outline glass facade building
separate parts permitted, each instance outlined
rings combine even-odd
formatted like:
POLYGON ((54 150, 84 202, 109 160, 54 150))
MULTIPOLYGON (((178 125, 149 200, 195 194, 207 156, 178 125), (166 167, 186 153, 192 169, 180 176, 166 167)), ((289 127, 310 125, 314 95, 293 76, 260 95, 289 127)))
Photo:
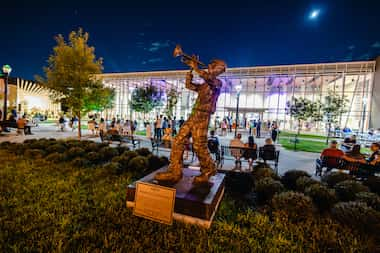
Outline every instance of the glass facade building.
MULTIPOLYGON (((364 61, 362 62, 352 62, 317 64, 289 65, 233 68, 228 68, 226 73, 219 77, 223 83, 222 91, 217 104, 217 110, 213 119, 221 119, 227 116, 236 117, 237 95, 236 86, 241 86, 239 98, 239 120, 245 119, 250 120, 259 118, 264 121, 277 121, 282 129, 294 130, 296 126, 290 116, 286 114, 286 102, 294 98, 307 98, 313 101, 322 100, 330 92, 348 99, 347 113, 342 114, 337 125, 342 128, 346 126, 354 130, 366 129, 370 127, 378 127, 376 121, 371 120, 372 107, 377 105, 372 100, 375 84, 376 61, 364 61)), ((124 118, 137 118, 142 117, 131 110, 129 104, 131 94, 136 87, 142 87, 152 85, 156 86, 163 94, 172 87, 178 91, 178 102, 174 112, 178 119, 181 115, 186 118, 191 110, 197 94, 185 88, 185 76, 188 71, 178 70, 180 71, 165 71, 99 74, 105 85, 116 89, 116 100, 112 115, 124 118)), ((314 132, 324 131, 325 127, 323 123, 304 122, 304 128, 314 132)), ((165 94, 163 100, 163 106, 154 110, 149 116, 152 118, 162 113, 165 105, 165 94)), ((195 82, 200 80, 195 76, 195 82)))

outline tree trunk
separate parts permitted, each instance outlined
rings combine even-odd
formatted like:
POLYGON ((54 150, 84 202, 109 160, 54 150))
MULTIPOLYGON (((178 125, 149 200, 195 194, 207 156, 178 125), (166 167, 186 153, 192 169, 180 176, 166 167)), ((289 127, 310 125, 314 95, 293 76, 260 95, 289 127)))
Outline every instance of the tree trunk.
POLYGON ((82 113, 78 112, 78 138, 80 141, 81 137, 81 114, 82 113))

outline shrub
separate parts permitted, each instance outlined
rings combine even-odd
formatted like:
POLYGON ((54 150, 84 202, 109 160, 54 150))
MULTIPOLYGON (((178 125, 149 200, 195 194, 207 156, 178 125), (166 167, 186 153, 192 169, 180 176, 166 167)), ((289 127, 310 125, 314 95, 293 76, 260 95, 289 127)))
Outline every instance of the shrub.
POLYGON ((300 222, 312 217, 314 211, 313 204, 311 198, 301 193, 289 191, 274 195, 271 202, 274 211, 278 213, 283 214, 290 220, 294 222, 300 222))
POLYGON ((67 140, 66 143, 69 148, 77 147, 81 147, 81 149, 83 145, 81 141, 80 140, 76 140, 72 139, 71 140, 67 140))
POLYGON ((148 171, 148 164, 149 166, 148 159, 145 157, 141 156, 137 156, 132 158, 131 158, 129 162, 128 163, 128 169, 132 171, 139 172, 137 173, 142 174, 148 171))
POLYGON ((85 154, 85 150, 81 148, 77 147, 72 147, 66 151, 65 154, 66 158, 69 160, 73 159, 77 157, 84 156, 85 154))
POLYGON ((337 201, 335 190, 327 188, 326 186, 319 184, 313 184, 311 185, 305 189, 305 194, 310 197, 312 198, 313 202, 318 208, 320 212, 324 212, 330 210, 332 207, 337 201))
POLYGON ((60 144, 56 144, 52 145, 46 148, 47 153, 49 154, 57 152, 58 153, 64 153, 66 151, 66 147, 64 145, 60 144))
POLYGON ((260 203, 264 203, 270 201, 274 195, 283 191, 284 187, 280 181, 275 180, 270 177, 266 177, 259 180, 255 183, 255 191, 257 195, 257 198, 260 203))
POLYGON ((86 158, 90 163, 95 164, 101 163, 102 159, 102 156, 97 152, 89 152, 88 154, 87 152, 86 158))
POLYGON ((71 162, 71 164, 75 167, 85 167, 90 165, 90 162, 86 159, 81 157, 78 157, 74 158, 71 162))
POLYGON ((64 155, 60 153, 55 152, 53 153, 52 153, 46 156, 45 158, 47 161, 54 162, 54 163, 61 162, 65 160, 65 156, 64 155))
POLYGON ((100 144, 96 143, 90 143, 90 144, 86 146, 86 151, 89 152, 98 152, 101 148, 100 144))
POLYGON ((107 163, 103 165, 103 169, 104 169, 108 172, 114 174, 121 174, 122 170, 119 163, 115 162, 109 162, 111 163, 107 163))
POLYGON ((252 175, 248 173, 243 173, 232 171, 230 171, 226 173, 225 180, 226 191, 236 197, 240 197, 248 193, 251 193, 254 187, 254 181, 252 175))
POLYGON ((146 157, 151 154, 150 150, 147 148, 140 148, 135 150, 138 154, 142 156, 146 156, 146 157))
POLYGON ((346 180, 335 185, 335 189, 338 197, 341 201, 351 201, 355 200, 355 197, 356 193, 363 192, 367 192, 368 188, 359 182, 358 181, 350 180, 346 180))
POLYGON ((115 149, 117 149, 119 155, 121 155, 125 152, 130 150, 129 147, 125 146, 119 146, 115 149))
POLYGON ((118 152, 115 148, 109 147, 104 147, 102 148, 101 148, 99 152, 104 160, 107 161, 111 160, 113 157, 118 156, 118 152))
POLYGON ((3 141, 5 142, 0 142, 0 148, 3 149, 8 149, 10 145, 11 147, 12 143, 8 141, 3 141))
POLYGON ((296 190, 296 182, 298 178, 303 177, 310 177, 310 176, 307 172, 299 170, 290 170, 286 172, 285 173, 281 179, 282 184, 287 188, 291 190, 296 190))
POLYGON ((8 151, 17 155, 23 155, 25 151, 27 148, 24 144, 18 143, 11 143, 11 145, 10 143, 6 149, 8 150, 8 151))
POLYGON ((359 202, 365 202, 367 205, 375 210, 380 212, 380 198, 377 194, 369 192, 360 192, 355 195, 356 196, 355 200, 359 202))
POLYGON ((363 202, 349 201, 351 202, 342 202, 338 203, 333 207, 332 212, 333 217, 343 225, 347 226, 353 229, 356 229, 363 233, 373 234, 377 234, 380 229, 380 213, 375 211, 373 208, 367 206, 367 204, 363 202))
POLYGON ((320 184, 319 182, 315 180, 310 177, 304 176, 300 177, 296 180, 296 190, 300 192, 305 192, 305 189, 310 186, 314 184, 320 184))
POLYGON ((352 176, 348 174, 341 172, 332 172, 323 176, 321 180, 325 183, 330 187, 334 187, 337 183, 344 181, 353 179, 352 178, 352 176))
POLYGON ((370 189, 370 191, 375 193, 379 195, 380 197, 380 177, 379 177, 374 176, 370 177, 362 183, 365 185, 370 189))
POLYGON ((38 159, 42 158, 45 154, 46 153, 42 150, 38 149, 27 149, 24 154, 25 157, 29 158, 38 159))
POLYGON ((268 177, 270 177, 276 180, 280 178, 276 175, 275 171, 266 165, 263 165, 259 164, 253 168, 253 172, 252 173, 253 177, 255 180, 259 180, 268 177))
POLYGON ((132 158, 138 156, 137 152, 133 151, 127 151, 123 153, 122 156, 129 157, 130 160, 132 158))
POLYGON ((162 166, 161 167, 162 163, 162 160, 160 159, 161 158, 155 155, 151 154, 148 157, 147 155, 148 162, 148 166, 150 171, 154 171, 161 168, 162 166))

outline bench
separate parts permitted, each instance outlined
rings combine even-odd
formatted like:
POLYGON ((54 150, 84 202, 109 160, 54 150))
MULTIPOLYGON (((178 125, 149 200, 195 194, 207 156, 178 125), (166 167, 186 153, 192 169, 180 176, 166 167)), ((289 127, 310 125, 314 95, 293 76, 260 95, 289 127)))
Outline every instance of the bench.
POLYGON ((259 150, 259 158, 263 160, 265 164, 268 164, 268 161, 272 162, 275 168, 275 171, 277 175, 278 173, 278 164, 279 160, 280 152, 279 150, 266 150, 262 147, 260 147, 259 150))
POLYGON ((248 159, 251 158, 252 160, 256 160, 257 158, 257 149, 247 148, 248 147, 243 147, 223 146, 222 144, 221 148, 220 157, 220 167, 222 168, 224 164, 224 160, 235 160, 236 165, 240 164, 239 165, 241 169, 241 165, 242 161, 247 161, 248 163, 248 159), (243 159, 240 158, 245 158, 243 159))
POLYGON ((103 135, 105 136, 101 135, 101 141, 104 142, 110 143, 114 142, 118 142, 119 147, 120 146, 125 143, 126 144, 131 144, 134 149, 137 147, 140 148, 140 140, 135 138, 133 135, 125 135, 127 136, 120 135, 108 134, 103 135))

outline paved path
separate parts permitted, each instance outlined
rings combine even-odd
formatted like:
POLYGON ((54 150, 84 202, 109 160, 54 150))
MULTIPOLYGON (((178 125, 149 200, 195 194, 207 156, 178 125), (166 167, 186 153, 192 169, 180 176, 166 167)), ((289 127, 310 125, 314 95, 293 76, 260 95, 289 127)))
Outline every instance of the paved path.
MULTIPOLYGON (((280 150, 279 167, 279 173, 282 174, 288 170, 295 169, 303 170, 313 174, 315 169, 315 160, 320 154, 298 151, 297 152, 286 150, 279 145, 276 146, 280 150)), ((23 135, 17 135, 14 131, 0 135, 0 142, 8 141, 15 142, 22 142, 26 139, 40 138, 73 139, 77 138, 77 131, 72 132, 71 130, 67 129, 63 132, 59 130, 55 124, 41 124, 40 126, 32 129, 33 135, 21 136, 23 135)), ((83 139, 87 139, 99 142, 100 141, 99 137, 93 137, 88 130, 82 130, 83 139)), ((228 145, 234 133, 228 133, 228 136, 223 137, 219 137, 220 141, 222 145, 228 145)), ((234 160, 226 160, 223 169, 232 169, 234 166, 234 160)), ((263 134, 262 138, 254 138, 258 146, 262 146, 266 137, 269 137, 263 134)), ((138 137, 146 140, 142 142, 142 147, 151 148, 149 140, 143 137, 138 137)), ((246 141, 248 137, 248 133, 243 133, 242 141, 246 141)), ((160 155, 168 156, 169 152, 161 151, 160 155)), ((245 162, 242 166, 247 166, 245 162)))

